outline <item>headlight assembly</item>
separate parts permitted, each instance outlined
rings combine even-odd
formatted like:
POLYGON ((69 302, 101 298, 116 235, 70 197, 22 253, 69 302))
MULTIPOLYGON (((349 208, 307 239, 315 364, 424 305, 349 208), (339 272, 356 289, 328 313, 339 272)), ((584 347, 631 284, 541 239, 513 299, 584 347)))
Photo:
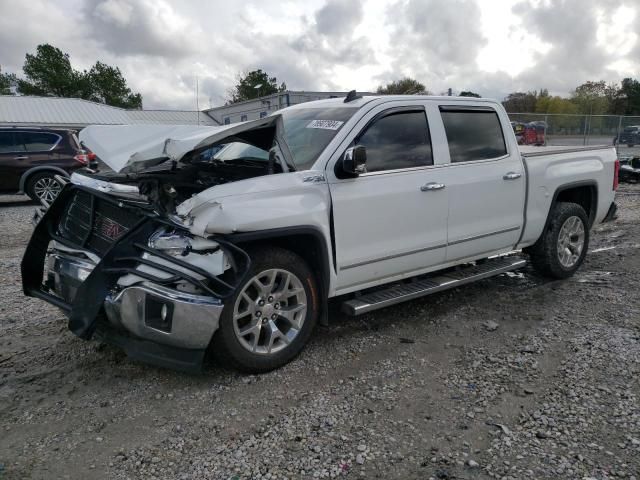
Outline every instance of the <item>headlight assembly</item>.
POLYGON ((181 232, 169 231, 162 229, 153 234, 150 238, 148 243, 149 247, 156 249, 173 256, 185 256, 192 250, 192 242, 190 237, 186 234, 181 232))

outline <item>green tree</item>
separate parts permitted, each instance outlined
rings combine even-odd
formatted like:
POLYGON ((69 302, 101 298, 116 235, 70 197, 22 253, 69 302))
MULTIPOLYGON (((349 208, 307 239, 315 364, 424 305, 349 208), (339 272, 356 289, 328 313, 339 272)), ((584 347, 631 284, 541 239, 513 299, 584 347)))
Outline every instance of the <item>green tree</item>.
POLYGON ((142 96, 138 93, 134 93, 127 87, 125 78, 117 67, 110 66, 98 61, 89 71, 78 71, 72 68, 69 55, 61 50, 48 44, 38 45, 35 54, 27 54, 23 68, 25 79, 16 79, 19 92, 25 95, 34 95, 68 97, 76 97, 125 108, 142 108, 142 96))
POLYGON ((430 94, 430 93, 423 84, 416 80, 408 77, 406 77, 399 80, 390 82, 384 86, 380 85, 377 89, 377 93, 383 95, 415 94, 430 94))
POLYGON ((257 98, 286 90, 286 84, 283 82, 278 86, 276 77, 271 77, 265 72, 260 69, 257 69, 240 76, 235 87, 229 91, 229 98, 226 104, 231 104, 257 98))
POLYGON ((11 90, 11 87, 17 86, 17 79, 15 74, 11 73, 2 73, 0 68, 0 95, 9 95, 13 94, 11 90))
POLYGON ((527 92, 515 92, 511 93, 503 100, 502 104, 508 113, 530 113, 535 111, 538 95, 537 91, 531 91, 527 92))
POLYGON ((481 98, 481 95, 471 91, 464 91, 460 92, 459 96, 464 97, 468 97, 481 98))
POLYGON ((71 65, 68 54, 64 53, 59 49, 48 44, 37 45, 36 55, 27 53, 23 68, 23 72, 26 78, 17 80, 20 93, 28 95, 50 95, 64 97, 78 96, 79 90, 79 81, 82 74, 74 70, 71 65))
POLYGON ((546 95, 538 98, 536 102, 535 113, 554 114, 574 114, 578 112, 578 107, 571 100, 557 96, 552 96, 546 95))
POLYGON ((619 92, 619 100, 622 106, 621 109, 625 115, 640 115, 640 82, 632 78, 626 78, 622 80, 619 92))
POLYGON ((569 99, 556 96, 550 96, 548 94, 537 97, 535 112, 543 114, 552 114, 546 117, 548 124, 547 133, 552 134, 559 134, 578 133, 583 121, 581 117, 574 115, 579 112, 577 105, 569 99))
POLYGON ((138 93, 132 93, 130 88, 127 87, 126 81, 118 67, 113 67, 105 64, 98 61, 89 71, 83 74, 89 91, 87 97, 91 100, 110 105, 124 108, 135 109, 142 109, 142 96, 138 93))
POLYGON ((606 82, 603 80, 598 82, 588 81, 579 86, 572 92, 571 99, 578 107, 578 113, 593 115, 605 114, 609 112, 610 102, 607 96, 608 89, 606 82))

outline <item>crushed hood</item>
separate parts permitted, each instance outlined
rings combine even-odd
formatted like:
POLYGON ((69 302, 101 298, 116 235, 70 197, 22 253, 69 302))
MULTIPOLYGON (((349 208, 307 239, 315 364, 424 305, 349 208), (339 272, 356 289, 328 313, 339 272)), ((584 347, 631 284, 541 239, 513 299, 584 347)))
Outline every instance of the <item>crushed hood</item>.
POLYGON ((123 173, 138 172, 167 161, 179 161, 189 153, 207 148, 215 144, 239 141, 256 146, 268 151, 276 139, 288 165, 293 165, 292 158, 282 136, 283 128, 281 115, 274 115, 263 119, 237 124, 214 127, 204 126, 152 125, 126 125, 110 126, 94 125, 84 128, 80 133, 79 137, 82 143, 98 156, 98 158, 114 171, 123 173))

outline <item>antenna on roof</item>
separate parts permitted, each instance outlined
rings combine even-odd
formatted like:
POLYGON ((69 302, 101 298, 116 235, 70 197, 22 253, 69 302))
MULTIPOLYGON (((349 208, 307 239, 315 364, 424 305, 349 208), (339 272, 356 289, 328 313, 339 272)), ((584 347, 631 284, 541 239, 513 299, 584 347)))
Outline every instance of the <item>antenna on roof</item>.
POLYGON ((362 95, 357 95, 357 94, 356 90, 351 90, 347 95, 344 101, 344 103, 348 103, 357 99, 362 98, 362 95))

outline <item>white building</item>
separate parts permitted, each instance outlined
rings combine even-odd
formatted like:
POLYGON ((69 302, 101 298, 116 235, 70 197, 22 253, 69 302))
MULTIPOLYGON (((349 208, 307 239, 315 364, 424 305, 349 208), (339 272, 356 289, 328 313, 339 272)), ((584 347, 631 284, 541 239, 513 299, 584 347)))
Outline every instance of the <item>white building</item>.
POLYGON ((267 116, 273 112, 289 106, 320 99, 345 97, 348 92, 322 92, 290 91, 286 91, 277 93, 259 98, 205 110, 204 112, 213 119, 220 124, 226 124, 259 119, 267 116))

